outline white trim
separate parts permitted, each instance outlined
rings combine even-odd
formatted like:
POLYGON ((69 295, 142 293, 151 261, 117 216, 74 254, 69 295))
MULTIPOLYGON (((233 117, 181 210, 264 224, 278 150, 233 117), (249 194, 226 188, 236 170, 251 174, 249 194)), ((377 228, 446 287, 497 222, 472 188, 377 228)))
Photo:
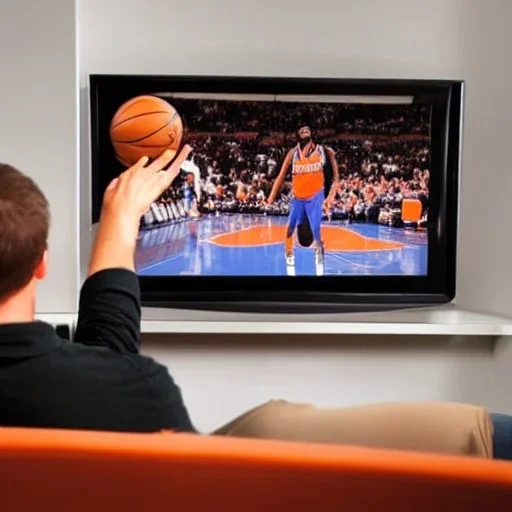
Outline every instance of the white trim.
POLYGON ((343 314, 259 314, 148 308, 143 310, 142 333, 192 333, 259 334, 333 334, 340 335, 349 334, 372 335, 428 335, 499 336, 512 335, 512 319, 505 318, 459 310, 452 306, 396 311, 379 313, 343 314))
POLYGON ((343 103, 366 104, 412 104, 414 96, 396 96, 390 95, 384 96, 376 95, 372 96, 368 95, 285 95, 263 94, 247 94, 225 93, 208 93, 166 92, 157 92, 153 95, 168 99, 176 98, 179 99, 229 101, 253 101, 270 102, 274 101, 287 102, 314 103, 343 103))

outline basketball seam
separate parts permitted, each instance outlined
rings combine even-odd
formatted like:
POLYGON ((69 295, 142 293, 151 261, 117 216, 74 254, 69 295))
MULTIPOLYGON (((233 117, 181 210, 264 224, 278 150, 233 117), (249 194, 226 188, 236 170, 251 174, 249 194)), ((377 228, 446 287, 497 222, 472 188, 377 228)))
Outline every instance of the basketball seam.
POLYGON ((158 99, 162 99, 157 97, 144 95, 139 97, 138 97, 131 100, 122 105, 120 109, 118 110, 117 115, 122 115, 128 110, 138 104, 142 102, 147 100, 149 98, 154 99, 154 98, 158 99))
POLYGON ((112 142, 118 144, 133 144, 141 141, 154 135, 165 128, 168 127, 177 115, 178 114, 174 114, 168 121, 165 125, 150 133, 140 138, 132 140, 126 141, 113 140, 112 142))
POLYGON ((122 116, 125 112, 142 101, 141 97, 134 100, 131 100, 128 102, 122 105, 118 111, 117 110, 116 114, 113 119, 114 119, 118 116, 122 116))
POLYGON ((111 130, 113 130, 123 124, 131 120, 149 115, 158 114, 169 114, 169 112, 164 110, 165 111, 158 111, 146 112, 134 115, 127 119, 125 119, 119 122, 115 125, 111 126, 111 130))
POLYGON ((162 148, 170 146, 167 144, 160 144, 156 145, 148 144, 132 144, 133 147, 142 148, 162 148))

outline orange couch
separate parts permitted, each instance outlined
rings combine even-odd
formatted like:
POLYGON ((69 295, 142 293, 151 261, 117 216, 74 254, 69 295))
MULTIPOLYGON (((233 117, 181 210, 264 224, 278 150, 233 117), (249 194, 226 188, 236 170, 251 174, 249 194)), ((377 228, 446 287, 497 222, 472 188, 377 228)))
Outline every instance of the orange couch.
POLYGON ((456 511, 475 512, 512 510, 512 464, 486 460, 446 457, 348 447, 262 441, 165 433, 155 434, 121 434, 113 433, 0 428, 0 505, 2 511, 102 512, 191 511, 338 511, 342 512, 363 511, 423 512, 456 511))

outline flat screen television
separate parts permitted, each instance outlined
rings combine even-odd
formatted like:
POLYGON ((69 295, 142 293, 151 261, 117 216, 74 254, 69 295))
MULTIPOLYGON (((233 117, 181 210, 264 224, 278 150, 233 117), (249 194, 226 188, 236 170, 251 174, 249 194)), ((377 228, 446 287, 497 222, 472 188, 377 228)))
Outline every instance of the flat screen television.
POLYGON ((458 193, 463 107, 463 82, 446 80, 396 80, 183 76, 94 75, 90 77, 91 136, 92 224, 98 221, 103 193, 108 183, 135 158, 145 155, 152 157, 169 147, 177 151, 186 143, 193 149, 172 186, 155 202, 141 220, 136 256, 136 270, 139 277, 144 306, 277 312, 360 311, 394 309, 448 303, 455 297, 458 193))

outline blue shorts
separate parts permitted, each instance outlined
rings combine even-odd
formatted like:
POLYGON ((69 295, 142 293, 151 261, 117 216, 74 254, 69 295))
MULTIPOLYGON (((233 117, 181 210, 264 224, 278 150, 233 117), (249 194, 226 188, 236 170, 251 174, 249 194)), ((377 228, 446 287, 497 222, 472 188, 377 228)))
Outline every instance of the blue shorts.
POLYGON ((309 221, 312 233, 315 241, 321 241, 321 223, 323 211, 323 205, 325 197, 323 189, 310 198, 305 200, 295 198, 291 201, 288 225, 288 232, 291 232, 295 230, 299 224, 301 224, 306 216, 309 221))

